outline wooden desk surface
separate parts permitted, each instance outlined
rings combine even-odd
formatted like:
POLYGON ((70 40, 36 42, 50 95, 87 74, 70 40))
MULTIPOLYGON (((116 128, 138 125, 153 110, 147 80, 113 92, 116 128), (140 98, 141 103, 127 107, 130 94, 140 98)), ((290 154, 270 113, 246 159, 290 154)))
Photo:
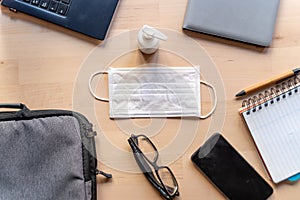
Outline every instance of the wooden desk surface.
MULTIPOLYGON (((0 102, 22 102, 26 104, 32 109, 45 109, 50 108, 73 109, 73 93, 77 76, 90 52, 96 48, 99 43, 89 38, 57 26, 20 13, 10 13, 6 8, 2 8, 0 22, 0 102)), ((215 64, 223 82, 226 95, 224 101, 218 103, 224 105, 224 123, 219 130, 261 175, 272 185, 274 192, 270 199, 291 199, 299 199, 300 193, 300 182, 293 185, 285 184, 275 185, 268 179, 248 131, 237 111, 242 102, 234 98, 235 93, 249 85, 286 71, 300 65, 300 2, 296 0, 281 1, 272 45, 267 48, 261 48, 228 40, 197 34, 190 34, 192 38, 204 48, 215 64)), ((146 24, 161 28, 166 28, 181 32, 182 24, 187 0, 142 0, 121 0, 107 38, 113 37, 128 30, 137 29, 146 24)), ((169 165, 175 174, 179 183, 181 200, 198 199, 215 200, 224 198, 194 167, 190 161, 190 156, 204 141, 207 137, 211 118, 200 122, 194 138, 190 142, 190 144, 180 157, 169 165)), ((114 177, 112 181, 106 182, 99 178, 98 191, 98 199, 121 199, 125 200, 138 199, 162 199, 142 174, 129 172, 106 165, 105 160, 100 163, 101 169, 112 173, 114 177)), ((117 147, 125 151, 130 152, 127 142, 128 134, 123 132, 117 122, 108 118, 108 104, 95 102, 93 106, 97 112, 98 122, 109 141, 117 147)), ((164 147, 174 137, 173 133, 179 128, 181 119, 166 119, 161 129, 152 138, 159 149, 164 147)), ((147 58, 140 59, 141 54, 137 54, 129 59, 124 58, 126 65, 133 65, 141 61, 147 64, 147 58)), ((151 119, 136 119, 132 122, 137 126, 147 128, 148 124, 152 123, 151 119)), ((112 163, 132 162, 134 166, 134 158, 121 158, 111 155, 112 163)), ((209 98, 204 97, 209 95, 204 91, 203 107, 210 107, 209 98)), ((116 61, 118 66, 122 65, 122 61, 116 61)), ((167 56, 160 59, 166 62, 167 56)), ((169 59, 171 66, 174 59, 169 59)))

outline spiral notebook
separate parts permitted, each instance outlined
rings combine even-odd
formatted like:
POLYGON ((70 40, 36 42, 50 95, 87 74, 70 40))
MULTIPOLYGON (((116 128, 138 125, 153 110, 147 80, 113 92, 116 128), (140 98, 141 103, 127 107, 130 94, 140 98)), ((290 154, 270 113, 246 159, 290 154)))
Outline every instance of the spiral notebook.
POLYGON ((300 93, 299 78, 293 76, 293 78, 281 83, 266 90, 243 101, 243 106, 238 110, 243 117, 247 125, 267 171, 270 177, 274 183, 278 183, 291 177, 300 172, 300 93))

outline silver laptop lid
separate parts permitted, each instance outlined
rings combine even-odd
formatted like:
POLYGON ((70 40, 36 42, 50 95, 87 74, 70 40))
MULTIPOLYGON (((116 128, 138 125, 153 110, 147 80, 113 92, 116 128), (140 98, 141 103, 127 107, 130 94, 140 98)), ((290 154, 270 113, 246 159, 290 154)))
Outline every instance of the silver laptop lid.
POLYGON ((189 0, 184 21, 183 28, 190 30, 223 37, 264 46, 270 45, 272 39, 279 2, 279 0, 189 0))

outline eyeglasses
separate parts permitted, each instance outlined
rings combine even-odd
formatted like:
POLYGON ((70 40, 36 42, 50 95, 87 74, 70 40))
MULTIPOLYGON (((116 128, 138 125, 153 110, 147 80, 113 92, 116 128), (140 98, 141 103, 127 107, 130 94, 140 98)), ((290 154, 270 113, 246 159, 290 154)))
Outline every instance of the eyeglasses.
POLYGON ((157 162, 159 154, 155 146, 147 136, 143 135, 132 135, 128 140, 134 154, 135 159, 139 167, 142 171, 148 180, 161 194, 165 199, 170 200, 174 199, 176 195, 179 196, 178 184, 174 175, 168 166, 157 166, 157 162))

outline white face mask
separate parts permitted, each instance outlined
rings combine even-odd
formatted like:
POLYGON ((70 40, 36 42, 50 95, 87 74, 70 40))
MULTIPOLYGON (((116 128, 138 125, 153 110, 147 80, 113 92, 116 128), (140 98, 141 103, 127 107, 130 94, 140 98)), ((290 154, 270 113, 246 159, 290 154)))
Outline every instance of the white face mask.
POLYGON ((206 118, 212 114, 216 107, 217 99, 214 87, 206 82, 200 80, 200 67, 141 67, 137 68, 109 68, 108 72, 97 72, 90 76, 89 87, 90 91, 95 98, 102 101, 109 101, 110 105, 110 118, 124 118, 147 117, 193 117, 206 118), (212 88, 214 93, 214 105, 210 113, 204 116, 201 115, 200 88, 200 82, 212 88), (93 91, 91 87, 91 83, 94 77, 100 74, 105 74, 108 73, 109 89, 109 100, 104 98, 98 97, 93 91))

